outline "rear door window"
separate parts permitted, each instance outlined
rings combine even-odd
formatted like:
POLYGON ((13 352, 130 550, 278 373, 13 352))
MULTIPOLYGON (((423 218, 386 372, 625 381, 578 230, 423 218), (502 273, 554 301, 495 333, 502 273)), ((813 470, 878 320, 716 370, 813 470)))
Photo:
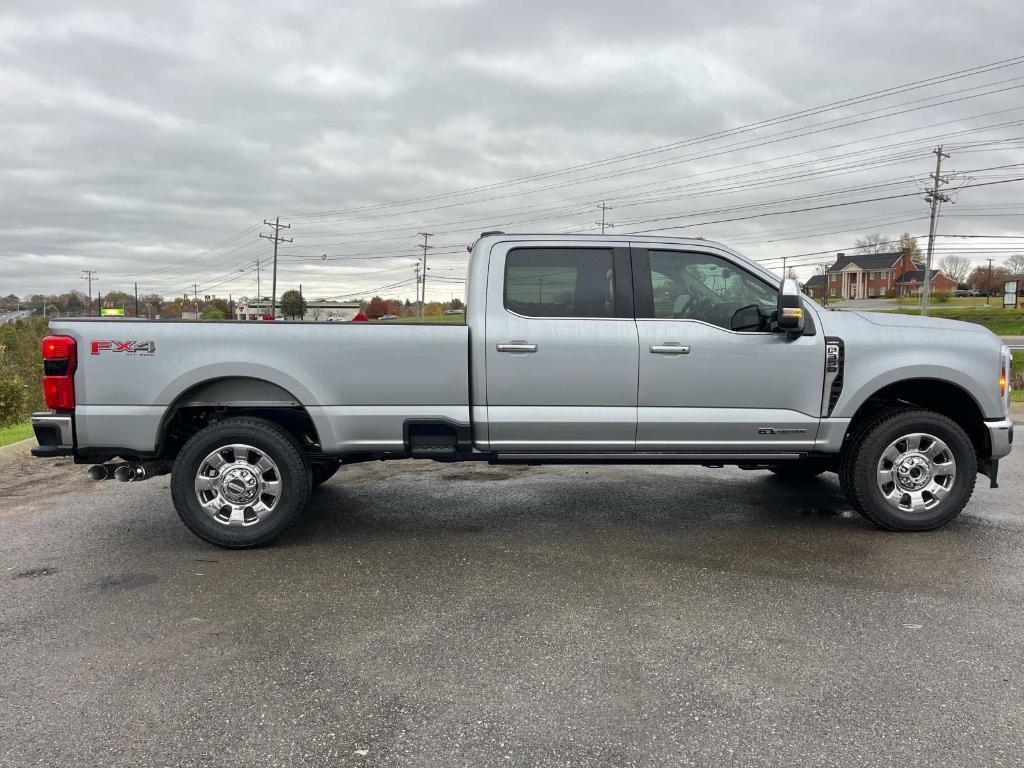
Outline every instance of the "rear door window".
POLYGON ((507 310, 526 317, 554 317, 609 318, 615 316, 615 275, 612 248, 516 248, 506 255, 504 291, 504 305, 507 310))

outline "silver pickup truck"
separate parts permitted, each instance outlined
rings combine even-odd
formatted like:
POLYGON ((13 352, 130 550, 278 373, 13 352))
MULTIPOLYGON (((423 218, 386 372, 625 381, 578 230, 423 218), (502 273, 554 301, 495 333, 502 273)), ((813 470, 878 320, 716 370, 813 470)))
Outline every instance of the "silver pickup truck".
POLYGON ((1009 417, 1009 351, 986 328, 966 323, 892 314, 826 310, 799 293, 796 286, 722 245, 700 239, 485 234, 471 248, 465 324, 271 323, 92 320, 55 320, 43 347, 48 412, 33 416, 39 457, 71 455, 95 477, 136 481, 171 471, 172 500, 181 518, 198 536, 225 547, 249 547, 269 542, 295 521, 313 489, 349 462, 406 458, 501 463, 684 463, 769 470, 793 481, 835 471, 851 505, 880 527, 909 531, 933 529, 953 519, 969 500, 979 471, 996 483, 998 460, 1010 452, 1014 428, 1009 417))

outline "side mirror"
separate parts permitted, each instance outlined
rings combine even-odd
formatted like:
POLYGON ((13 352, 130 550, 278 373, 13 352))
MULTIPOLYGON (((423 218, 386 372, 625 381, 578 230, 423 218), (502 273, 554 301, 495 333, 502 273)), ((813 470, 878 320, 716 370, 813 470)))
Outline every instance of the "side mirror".
POLYGON ((796 282, 791 279, 783 279, 780 288, 777 303, 777 328, 792 338, 800 337, 804 331, 804 313, 802 297, 796 282))

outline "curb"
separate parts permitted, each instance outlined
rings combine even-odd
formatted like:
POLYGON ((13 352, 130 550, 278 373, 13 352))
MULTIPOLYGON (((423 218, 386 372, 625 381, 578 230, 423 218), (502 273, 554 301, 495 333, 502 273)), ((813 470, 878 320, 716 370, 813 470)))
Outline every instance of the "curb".
POLYGON ((29 456, 29 450, 35 443, 34 437, 0 447, 0 464, 7 463, 16 459, 29 456))

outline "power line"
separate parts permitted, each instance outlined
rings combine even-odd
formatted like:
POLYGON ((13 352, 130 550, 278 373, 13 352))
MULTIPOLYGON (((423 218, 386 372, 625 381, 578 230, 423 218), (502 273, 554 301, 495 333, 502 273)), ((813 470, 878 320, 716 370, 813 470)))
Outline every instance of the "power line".
POLYGON ((424 317, 426 298, 426 289, 428 270, 427 260, 428 250, 434 248, 428 244, 428 240, 434 234, 426 232, 419 232, 418 234, 423 237, 423 242, 419 247, 423 249, 422 262, 422 273, 421 277, 422 285, 422 301, 419 301, 419 316, 424 317))

